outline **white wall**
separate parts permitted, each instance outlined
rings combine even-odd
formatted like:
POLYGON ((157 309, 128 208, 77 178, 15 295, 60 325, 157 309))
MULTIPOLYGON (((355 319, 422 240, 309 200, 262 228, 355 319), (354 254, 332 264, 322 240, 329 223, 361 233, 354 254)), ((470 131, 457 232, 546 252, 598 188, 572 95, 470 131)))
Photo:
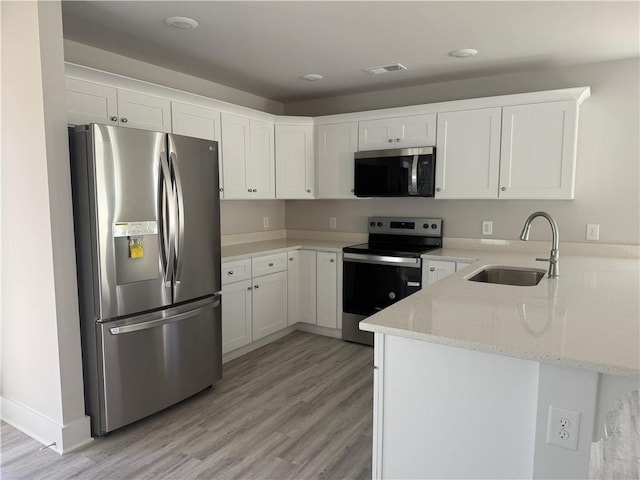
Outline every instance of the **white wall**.
MULTIPOLYGON (((328 217, 337 216, 337 231, 366 232, 366 216, 381 215, 434 216, 445 218, 445 237, 472 238, 488 238, 481 235, 481 220, 494 221, 493 238, 517 239, 525 218, 533 211, 546 210, 554 216, 559 225, 561 241, 585 242, 586 223, 600 223, 600 243, 640 245, 640 148, 639 144, 640 60, 633 59, 621 61, 468 79, 291 104, 285 106, 286 113, 292 115, 320 115, 486 96, 582 86, 590 86, 593 94, 582 106, 580 112, 575 201, 486 201, 415 199, 411 198, 332 201, 286 201, 286 224, 288 229, 311 230, 328 230, 328 217)), ((545 240, 550 238, 548 225, 534 223, 531 239, 545 240)))
POLYGON ((77 301, 65 105, 60 2, 2 2, 2 274, 2 367, 1 374, 2 418, 44 443, 56 442, 55 451, 63 452, 90 440, 89 419, 84 414, 80 340, 77 301))

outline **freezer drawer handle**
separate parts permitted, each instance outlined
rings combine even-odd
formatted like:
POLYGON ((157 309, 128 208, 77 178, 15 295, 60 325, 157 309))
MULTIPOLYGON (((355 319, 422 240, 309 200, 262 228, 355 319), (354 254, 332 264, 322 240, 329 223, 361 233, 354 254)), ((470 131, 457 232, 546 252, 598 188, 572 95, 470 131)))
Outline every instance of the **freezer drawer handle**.
POLYGON ((193 310, 168 317, 137 324, 109 328, 109 330, 112 335, 116 335, 154 328, 167 324, 187 319, 188 318, 196 316, 205 311, 215 308, 220 305, 220 300, 219 298, 212 303, 193 310))

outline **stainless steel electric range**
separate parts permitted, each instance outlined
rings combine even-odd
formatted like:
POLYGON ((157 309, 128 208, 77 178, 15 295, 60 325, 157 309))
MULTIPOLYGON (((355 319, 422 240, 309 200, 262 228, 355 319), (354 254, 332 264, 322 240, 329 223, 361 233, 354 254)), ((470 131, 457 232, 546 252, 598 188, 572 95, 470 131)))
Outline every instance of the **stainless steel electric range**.
POLYGON ((359 330, 360 321, 390 305, 420 290, 422 281, 422 254, 442 247, 443 219, 429 218, 369 217, 368 235, 368 243, 343 248, 343 308, 342 339, 364 344, 373 345, 373 333, 359 330))

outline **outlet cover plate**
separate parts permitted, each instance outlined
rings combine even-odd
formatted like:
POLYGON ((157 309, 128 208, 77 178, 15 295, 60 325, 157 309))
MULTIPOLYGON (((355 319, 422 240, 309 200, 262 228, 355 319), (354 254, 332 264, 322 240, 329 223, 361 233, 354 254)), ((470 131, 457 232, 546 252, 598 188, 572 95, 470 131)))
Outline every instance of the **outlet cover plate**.
POLYGON ((336 217, 329 217, 329 228, 332 229, 336 229, 337 225, 337 221, 336 217))
POLYGON ((572 450, 577 450, 579 433, 580 419, 581 413, 556 407, 550 405, 549 408, 547 432, 547 443, 572 450))
POLYGON ((595 241, 599 240, 599 224, 587 224, 586 233, 586 240, 595 241))
POLYGON ((492 231, 493 223, 492 221, 483 221, 482 224, 482 234, 485 235, 492 235, 492 231))

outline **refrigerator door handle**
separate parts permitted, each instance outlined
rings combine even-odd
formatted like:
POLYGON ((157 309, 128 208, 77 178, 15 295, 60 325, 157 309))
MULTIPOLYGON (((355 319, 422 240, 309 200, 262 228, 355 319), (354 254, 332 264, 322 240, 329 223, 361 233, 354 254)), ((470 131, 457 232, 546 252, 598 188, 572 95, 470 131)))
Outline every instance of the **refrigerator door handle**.
POLYGON ((172 134, 168 134, 169 152, 171 169, 173 176, 173 183, 174 187, 177 221, 177 228, 175 232, 176 255, 175 280, 176 285, 180 284, 183 261, 184 237, 184 199, 180 174, 176 160, 177 154, 172 134))
POLYGON ((173 194, 169 164, 167 160, 166 152, 161 152, 160 159, 160 179, 161 177, 159 206, 161 221, 162 260, 164 272, 164 279, 166 284, 172 281, 174 273, 174 257, 175 243, 173 231, 175 220, 175 203, 173 200, 173 194))
POLYGON ((200 315, 202 312, 216 308, 220 305, 220 296, 214 302, 198 308, 171 316, 154 320, 128 325, 110 328, 109 330, 112 335, 116 335, 155 328, 163 325, 180 321, 200 315))

